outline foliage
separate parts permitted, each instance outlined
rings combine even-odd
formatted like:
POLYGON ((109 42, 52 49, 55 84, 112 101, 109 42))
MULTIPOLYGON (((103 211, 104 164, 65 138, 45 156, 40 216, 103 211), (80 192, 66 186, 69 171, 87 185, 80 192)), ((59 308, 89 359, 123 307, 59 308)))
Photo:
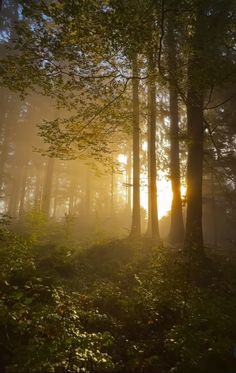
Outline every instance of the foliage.
MULTIPOLYGON (((127 255, 125 264, 121 265, 119 254, 108 245, 106 259, 101 263, 98 278, 86 289, 87 309, 105 315, 96 324, 89 320, 86 325, 95 331, 108 330, 114 335, 116 342, 113 348, 113 358, 117 363, 119 370, 126 371, 183 372, 187 371, 204 372, 211 372, 219 370, 223 372, 233 372, 235 361, 233 357, 233 350, 235 342, 235 322, 234 315, 236 307, 234 296, 235 292, 235 284, 230 285, 222 279, 229 268, 219 268, 217 262, 214 269, 207 269, 196 263, 189 278, 189 264, 184 261, 181 254, 167 253, 160 249, 151 250, 147 253, 141 249, 131 249, 132 254, 127 255), (117 258, 116 271, 108 258, 113 256, 117 258)), ((92 273, 91 266, 97 274, 98 267, 96 259, 91 256, 88 271, 92 273)), ((120 251, 127 250, 127 244, 120 243, 120 251)))
POLYGON ((0 313, 1 345, 1 359, 7 372, 30 371, 80 371, 84 369, 90 371, 108 370, 164 372, 233 372, 235 363, 233 352, 235 341, 235 283, 233 279, 235 264, 213 256, 206 263, 188 262, 182 253, 154 247, 146 242, 132 243, 126 240, 119 240, 82 249, 75 246, 44 243, 33 247, 11 233, 4 226, 0 245, 1 269, 0 287, 1 295, 0 313))
POLYGON ((40 371, 53 371, 57 370, 71 372, 85 370, 112 368, 112 361, 105 349, 112 343, 112 338, 109 333, 86 333, 80 321, 80 308, 76 297, 63 287, 53 285, 52 281, 49 276, 40 277, 36 266, 37 261, 33 254, 32 250, 26 243, 6 230, 2 236, 0 251, 1 261, 1 272, 0 285, 1 299, 0 303, 1 361, 8 371, 18 372, 23 370, 27 372, 40 371))

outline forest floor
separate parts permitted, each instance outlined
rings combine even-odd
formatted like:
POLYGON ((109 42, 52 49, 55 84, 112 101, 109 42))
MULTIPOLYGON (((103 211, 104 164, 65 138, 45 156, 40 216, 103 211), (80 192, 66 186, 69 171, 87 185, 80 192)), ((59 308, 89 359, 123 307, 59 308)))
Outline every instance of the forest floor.
POLYGON ((0 310, 0 325, 2 337, 0 344, 0 360, 4 362, 5 372, 31 372, 63 371, 72 372, 82 368, 89 371, 158 372, 235 372, 236 368, 235 348, 236 344, 236 256, 217 254, 211 249, 207 250, 208 258, 205 262, 186 259, 186 255, 181 251, 151 245, 144 240, 133 242, 127 240, 115 240, 85 246, 76 242, 39 242, 30 244, 11 233, 4 232, 0 245, 1 268, 0 289, 1 293, 0 310))

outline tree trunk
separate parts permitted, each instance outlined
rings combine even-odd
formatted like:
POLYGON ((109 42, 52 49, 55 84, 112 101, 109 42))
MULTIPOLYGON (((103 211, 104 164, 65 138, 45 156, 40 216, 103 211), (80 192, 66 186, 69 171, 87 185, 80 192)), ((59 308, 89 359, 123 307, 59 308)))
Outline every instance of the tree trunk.
POLYGON ((126 174, 127 193, 127 208, 128 216, 130 216, 131 210, 131 173, 132 169, 131 164, 131 158, 132 156, 130 146, 128 143, 127 163, 126 174))
POLYGON ((168 25, 168 58, 169 80, 169 99, 170 121, 170 174, 172 189, 172 195, 173 193, 171 208, 171 220, 169 236, 169 242, 172 244, 176 244, 183 243, 184 237, 184 226, 182 209, 181 192, 180 171, 179 148, 179 135, 178 102, 178 93, 176 83, 177 68, 176 61, 176 47, 173 30, 173 24, 169 22, 168 25))
POLYGON ((57 176, 54 181, 54 191, 53 195, 54 199, 53 200, 53 211, 52 215, 54 219, 57 217, 57 212, 59 192, 59 181, 57 176))
POLYGON ((149 171, 148 184, 149 203, 148 222, 147 235, 151 238, 160 243, 159 223, 158 218, 157 193, 157 177, 156 154, 156 90, 155 67, 154 58, 152 54, 149 54, 148 67, 148 167, 149 171))
POLYGON ((110 189, 110 215, 113 219, 114 215, 114 168, 112 165, 111 172, 110 189))
MULTIPOLYGON (((195 88, 191 84, 191 78, 190 76, 187 103, 187 121, 188 143, 187 181, 187 207, 186 224, 185 247, 193 249, 195 248, 199 250, 203 247, 202 218, 202 184, 203 162, 203 143, 204 133, 203 110, 203 96, 200 92, 196 92, 195 88)), ((189 66, 190 70, 193 67, 189 66)))
POLYGON ((216 203, 215 192, 214 175, 212 169, 211 172, 211 201, 212 219, 212 223, 213 241, 213 247, 216 248, 217 248, 218 244, 218 240, 217 217, 217 208, 216 203))
POLYGON ((140 208, 140 145, 140 141, 139 136, 140 138, 139 119, 139 82, 138 73, 139 73, 138 69, 137 54, 133 60, 133 76, 132 83, 133 105, 133 201, 132 218, 131 231, 130 236, 134 238, 140 237, 141 233, 140 208))
POLYGON ((12 182, 12 186, 10 199, 8 211, 8 214, 13 217, 17 217, 18 213, 20 196, 20 190, 19 186, 20 174, 19 170, 16 171, 16 175, 13 179, 12 182))
POLYGON ((0 162, 0 190, 1 196, 2 198, 2 193, 5 179, 4 176, 5 169, 5 165, 7 161, 8 157, 9 146, 10 128, 11 123, 7 122, 2 128, 3 134, 3 143, 1 147, 0 162))
POLYGON ((92 210, 91 191, 91 172, 89 166, 87 166, 86 171, 86 177, 85 192, 84 207, 85 207, 83 212, 88 218, 91 214, 92 210))
POLYGON ((36 180, 35 190, 34 199, 34 204, 37 210, 40 210, 40 207, 42 199, 42 172, 40 168, 41 168, 41 164, 36 164, 36 171, 37 169, 36 180))
POLYGON ((70 182, 70 187, 69 204, 69 215, 73 215, 75 212, 76 194, 77 181, 76 177, 72 176, 70 182))
POLYGON ((185 248, 192 253, 203 254, 203 242, 202 219, 202 188, 203 166, 203 154, 204 132, 204 119, 203 114, 204 100, 203 96, 204 88, 204 81, 201 77, 203 73, 203 68, 204 62, 202 45, 204 44, 202 29, 204 25, 204 13, 202 7, 199 8, 196 20, 195 31, 192 38, 190 54, 188 64, 188 69, 187 114, 188 155, 187 168, 187 208, 186 223, 185 244, 185 248))
POLYGON ((24 167, 23 165, 23 170, 21 178, 21 190, 20 195, 19 212, 19 219, 22 219, 24 215, 25 211, 25 197, 27 181, 28 173, 28 161, 26 161, 24 167))
POLYGON ((54 164, 54 160, 53 158, 49 158, 47 161, 46 170, 44 181, 43 191, 42 202, 42 210, 45 215, 46 219, 50 217, 50 208, 52 189, 53 174, 54 164))

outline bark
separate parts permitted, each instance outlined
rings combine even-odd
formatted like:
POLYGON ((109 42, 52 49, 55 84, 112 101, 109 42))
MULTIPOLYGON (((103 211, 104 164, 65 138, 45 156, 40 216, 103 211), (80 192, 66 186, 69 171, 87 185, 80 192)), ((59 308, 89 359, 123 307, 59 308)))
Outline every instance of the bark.
POLYGON ((19 184, 20 176, 19 170, 17 170, 16 175, 17 176, 13 178, 12 182, 12 186, 9 204, 8 213, 9 215, 13 217, 17 217, 18 213, 19 206, 20 192, 19 184))
POLYGON ((39 209, 40 209, 40 206, 42 198, 42 174, 41 169, 38 168, 42 165, 37 164, 36 167, 37 171, 36 180, 35 190, 34 203, 36 208, 39 209))
POLYGON ((133 60, 133 75, 132 84, 133 106, 133 200, 132 219, 130 236, 134 238, 140 237, 141 233, 140 208, 140 145, 139 112, 139 86, 138 69, 137 54, 133 60))
POLYGON ((55 183, 53 196, 54 196, 53 203, 53 211, 52 215, 54 219, 55 218, 57 217, 57 211, 59 196, 59 187, 58 183, 59 185, 58 177, 56 177, 54 183, 55 183))
POLYGON ((202 183, 203 161, 203 136, 204 132, 203 117, 203 99, 202 95, 199 96, 195 91, 190 88, 188 94, 187 117, 188 143, 188 152, 187 175, 187 208, 186 223, 185 246, 193 248, 201 248, 203 245, 202 220, 202 183))
POLYGON ((70 187, 69 204, 69 215, 70 215, 74 214, 75 210, 76 197, 76 193, 77 181, 75 177, 72 177, 70 183, 70 187))
POLYGON ((172 244, 178 244, 183 242, 184 238, 184 226, 182 208, 181 193, 180 170, 179 147, 179 129, 178 106, 178 92, 176 82, 177 69, 176 58, 176 46, 174 36, 173 24, 169 22, 168 25, 168 58, 169 80, 169 99, 170 121, 170 175, 173 195, 171 209, 171 220, 169 236, 169 242, 172 244))
POLYGON ((110 216, 112 216, 113 218, 114 212, 114 170, 112 165, 111 174, 110 191, 110 216))
POLYGON ((2 195, 2 192, 4 184, 4 177, 5 165, 7 161, 8 157, 9 147, 10 129, 10 127, 11 123, 7 122, 3 128, 4 133, 3 137, 4 135, 3 143, 1 147, 0 162, 0 189, 2 195))
POLYGON ((212 223, 213 241, 213 247, 216 248, 217 248, 218 244, 218 240, 217 219, 217 210, 215 194, 214 175, 212 171, 211 172, 211 200, 212 218, 212 223))
POLYGON ((89 216, 91 213, 91 173, 89 167, 88 167, 86 171, 86 182, 85 199, 85 211, 84 211, 87 216, 89 216))
POLYGON ((160 242, 159 224, 158 217, 157 194, 157 171, 156 148, 156 90, 155 67, 155 63, 154 58, 152 54, 150 54, 148 64, 149 75, 148 80, 148 165, 149 173, 148 182, 149 202, 148 223, 147 236, 148 236, 158 242, 160 242))
POLYGON ((131 150, 129 144, 128 145, 128 149, 127 164, 126 175, 127 193, 127 211, 130 217, 131 209, 131 173, 132 169, 131 164, 131 156, 132 158, 131 150))
POLYGON ((201 254, 203 253, 203 241, 202 218, 202 187, 203 163, 204 122, 203 112, 204 102, 203 96, 204 88, 204 83, 201 78, 203 71, 202 47, 203 43, 202 36, 202 27, 203 13, 200 8, 198 15, 195 28, 195 33, 192 39, 191 47, 192 51, 189 58, 188 65, 188 80, 187 103, 187 126, 188 148, 187 175, 187 206, 186 223, 185 244, 185 248, 191 252, 201 254))
POLYGON ((20 195, 19 212, 19 219, 22 219, 24 215, 25 211, 25 198, 27 182, 28 174, 28 161, 26 161, 25 166, 24 164, 21 178, 21 190, 20 195))
POLYGON ((46 217, 47 218, 51 217, 50 216, 50 208, 51 202, 52 188, 53 176, 54 164, 54 160, 53 158, 49 158, 47 161, 46 170, 44 181, 43 191, 42 202, 42 210, 46 217))

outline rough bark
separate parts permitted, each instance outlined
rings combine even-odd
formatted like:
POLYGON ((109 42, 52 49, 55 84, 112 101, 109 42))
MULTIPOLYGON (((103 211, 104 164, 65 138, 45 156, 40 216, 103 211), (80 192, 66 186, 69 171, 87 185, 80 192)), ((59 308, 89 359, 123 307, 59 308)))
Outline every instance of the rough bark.
POLYGON ((184 226, 182 209, 181 192, 180 170, 179 147, 179 129, 178 106, 178 91, 176 83, 177 68, 176 59, 176 46, 174 36, 173 24, 169 22, 168 25, 168 59, 169 81, 169 99, 170 121, 170 174, 172 189, 172 195, 173 193, 171 208, 171 220, 169 236, 169 242, 172 244, 179 244, 183 242, 184 238, 184 226))
POLYGON ((204 120, 203 113, 204 101, 203 97, 204 87, 204 82, 201 78, 203 71, 202 47, 203 43, 202 34, 203 10, 199 8, 195 28, 195 32, 192 38, 191 45, 191 51, 188 63, 188 73, 187 110, 187 127, 188 149, 187 174, 187 204, 186 223, 185 244, 185 248, 191 252, 195 252, 199 254, 203 254, 203 241, 202 218, 202 188, 203 166, 203 153, 204 131, 204 120))
POLYGON ((126 175, 127 193, 127 211, 130 217, 131 209, 131 173, 132 169, 131 164, 131 150, 129 144, 128 145, 128 151, 127 162, 126 175))
POLYGON ((148 223, 147 236, 148 236, 157 241, 160 242, 159 224, 158 217, 157 194, 157 172, 156 149, 156 90, 155 67, 155 63, 154 58, 152 54, 150 54, 148 64, 149 75, 148 80, 148 161, 149 175, 148 179, 149 183, 148 189, 149 195, 149 204, 148 223))
POLYGON ((202 221, 202 183, 203 161, 203 135, 204 131, 203 120, 203 98, 190 87, 188 94, 187 117, 188 145, 187 181, 187 208, 186 223, 185 246, 193 248, 202 248, 203 244, 202 221))
POLYGON ((140 145, 139 112, 139 88, 138 67, 137 56, 135 56, 133 60, 133 75, 132 84, 133 106, 133 201, 132 218, 131 231, 130 236, 135 238, 139 237, 141 233, 140 210, 140 145))

